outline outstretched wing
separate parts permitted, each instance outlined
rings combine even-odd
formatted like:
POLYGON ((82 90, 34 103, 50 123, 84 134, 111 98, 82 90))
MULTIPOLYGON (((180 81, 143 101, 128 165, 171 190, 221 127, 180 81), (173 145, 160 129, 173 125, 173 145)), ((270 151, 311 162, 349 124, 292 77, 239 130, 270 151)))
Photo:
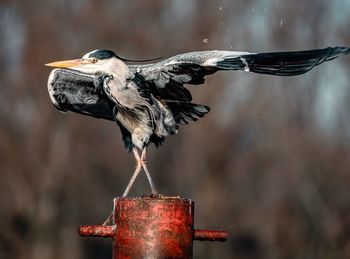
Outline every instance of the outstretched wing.
POLYGON ((133 72, 140 74, 149 85, 154 96, 158 96, 164 99, 175 101, 191 102, 192 98, 191 93, 184 86, 184 84, 203 84, 205 80, 204 76, 212 74, 221 69, 215 65, 214 62, 230 57, 230 58, 237 57, 243 54, 251 54, 247 52, 217 51, 205 51, 191 52, 174 56, 154 64, 136 65, 128 65, 133 72))
POLYGON ((340 47, 330 48, 312 50, 285 52, 257 53, 215 50, 191 52, 174 56, 154 64, 138 65, 129 65, 130 69, 135 73, 140 74, 149 86, 153 95, 164 102, 171 110, 175 117, 175 121, 179 124, 184 124, 199 119, 209 112, 209 107, 201 105, 189 105, 192 99, 190 91, 184 87, 185 83, 194 85, 203 84, 206 76, 214 73, 220 70, 240 70, 257 73, 281 76, 291 76, 305 73, 320 64, 346 54, 350 52, 350 48, 340 47))
POLYGON ((286 52, 256 53, 228 51, 203 51, 193 52, 177 55, 154 64, 138 65, 129 65, 132 70, 142 75, 144 79, 156 87, 154 91, 159 93, 164 98, 174 100, 191 101, 191 95, 187 89, 182 86, 185 84, 200 84, 204 83, 204 77, 220 70, 240 70, 257 73, 281 76, 291 76, 305 73, 320 64, 338 57, 349 53, 350 49, 345 47, 329 47, 324 49, 286 52))
POLYGON ((196 85, 204 83, 206 75, 212 74, 220 70, 240 70, 257 73, 281 76, 291 76, 305 73, 320 64, 346 54, 350 52, 350 48, 340 47, 329 48, 322 49, 287 52, 257 53, 228 51, 205 51, 191 52, 174 56, 154 64, 138 65, 129 65, 130 69, 135 73, 140 74, 149 86, 153 95, 162 100, 172 111, 178 124, 184 124, 202 117, 209 112, 209 107, 198 105, 193 106, 188 105, 192 99, 191 93, 183 85, 188 84, 196 85))
POLYGON ((101 118, 114 121, 113 109, 115 105, 108 97, 103 90, 103 76, 95 76, 68 69, 54 69, 50 74, 48 81, 48 89, 51 100, 56 108, 64 112, 70 111, 98 118, 101 118))
POLYGON ((327 47, 329 48, 302 51, 280 52, 261 53, 244 55, 234 58, 230 58, 228 57, 215 63, 215 64, 219 69, 228 70, 244 70, 250 72, 280 76, 290 76, 299 75, 305 73, 324 62, 332 60, 339 57, 350 53, 350 49, 345 47, 327 47))

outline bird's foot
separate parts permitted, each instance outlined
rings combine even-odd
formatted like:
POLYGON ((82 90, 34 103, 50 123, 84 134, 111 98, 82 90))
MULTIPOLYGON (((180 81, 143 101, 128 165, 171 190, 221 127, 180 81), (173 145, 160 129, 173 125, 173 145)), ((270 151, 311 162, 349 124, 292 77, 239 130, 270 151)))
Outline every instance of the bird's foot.
POLYGON ((159 193, 152 193, 148 195, 142 195, 142 198, 160 198, 165 197, 159 193))
POLYGON ((161 198, 164 196, 158 193, 153 193, 149 196, 152 198, 161 198))

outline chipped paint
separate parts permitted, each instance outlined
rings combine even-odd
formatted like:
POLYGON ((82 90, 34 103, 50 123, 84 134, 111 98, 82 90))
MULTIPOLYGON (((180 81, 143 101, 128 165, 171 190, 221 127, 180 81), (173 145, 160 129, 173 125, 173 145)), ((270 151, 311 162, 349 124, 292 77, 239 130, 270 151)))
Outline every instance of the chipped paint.
POLYGON ((168 197, 159 195, 136 198, 125 197, 114 199, 114 219, 115 225, 111 226, 82 226, 79 230, 80 235, 85 236, 91 236, 112 237, 114 240, 114 247, 113 258, 192 258, 193 250, 193 240, 208 241, 226 241, 228 234, 226 231, 211 230, 194 230, 194 203, 192 200, 179 197, 168 197))

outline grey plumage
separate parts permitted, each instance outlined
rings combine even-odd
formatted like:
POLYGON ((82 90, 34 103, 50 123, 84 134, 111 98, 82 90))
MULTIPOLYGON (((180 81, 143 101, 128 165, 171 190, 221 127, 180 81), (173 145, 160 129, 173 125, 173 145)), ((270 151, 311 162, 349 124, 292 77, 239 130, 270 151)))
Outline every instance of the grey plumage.
MULTIPOLYGON (((60 67, 64 69, 56 69, 51 72, 48 83, 48 88, 51 100, 57 108, 63 111, 71 111, 86 115, 109 120, 115 120, 120 128, 125 146, 130 150, 136 147, 145 151, 148 144, 152 142, 157 146, 163 143, 165 137, 176 133, 180 126, 197 120, 209 112, 209 107, 199 104, 192 103, 192 97, 190 91, 184 86, 203 84, 206 76, 221 70, 240 70, 257 73, 281 76, 292 76, 302 74, 323 63, 349 53, 350 49, 343 47, 331 47, 323 49, 288 52, 259 53, 226 51, 205 51, 191 52, 177 55, 159 62, 148 64, 128 64, 125 59, 120 58, 111 50, 98 50, 87 53, 82 59, 50 63, 49 66, 60 67)), ((141 163, 139 159, 135 153, 136 159, 141 163)), ((142 165, 147 174, 147 169, 142 165)), ((124 195, 128 192, 128 187, 124 195)))
POLYGON ((102 89, 103 77, 88 74, 73 70, 65 69, 54 69, 50 75, 48 88, 51 100, 56 108, 64 112, 71 111, 82 114, 114 121, 113 109, 115 105, 113 101, 108 98, 102 89))

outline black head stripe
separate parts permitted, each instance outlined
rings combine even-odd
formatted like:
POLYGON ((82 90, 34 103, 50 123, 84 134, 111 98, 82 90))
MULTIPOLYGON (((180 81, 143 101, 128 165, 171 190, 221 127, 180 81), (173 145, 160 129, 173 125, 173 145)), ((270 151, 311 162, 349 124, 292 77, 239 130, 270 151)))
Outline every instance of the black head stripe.
POLYGON ((113 58, 111 57, 116 57, 116 55, 113 51, 104 49, 100 49, 102 50, 98 50, 94 52, 89 55, 89 58, 96 58, 101 60, 106 59, 113 58))

